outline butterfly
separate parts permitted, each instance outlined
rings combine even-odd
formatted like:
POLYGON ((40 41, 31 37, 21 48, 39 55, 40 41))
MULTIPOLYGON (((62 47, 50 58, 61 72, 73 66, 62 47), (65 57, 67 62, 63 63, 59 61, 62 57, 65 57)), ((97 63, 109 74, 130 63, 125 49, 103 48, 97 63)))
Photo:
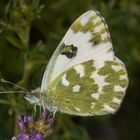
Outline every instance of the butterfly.
POLYGON ((32 92, 25 97, 30 103, 42 106, 45 110, 46 108, 54 113, 58 111, 68 114, 72 115, 85 116, 89 116, 110 114, 114 114, 119 108, 125 95, 126 90, 128 85, 128 75, 125 67, 122 61, 115 56, 113 49, 109 31, 108 32, 108 27, 104 19, 97 10, 90 10, 85 13, 78 18, 70 27, 62 40, 56 49, 51 58, 45 70, 41 86, 41 91, 32 92))

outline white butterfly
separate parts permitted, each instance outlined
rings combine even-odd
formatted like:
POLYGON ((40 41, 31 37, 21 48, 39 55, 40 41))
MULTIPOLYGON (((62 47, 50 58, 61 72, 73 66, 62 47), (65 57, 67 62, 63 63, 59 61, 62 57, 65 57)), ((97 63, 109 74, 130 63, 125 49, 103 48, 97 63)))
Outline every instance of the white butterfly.
POLYGON ((54 113, 58 111, 69 114, 82 116, 97 115, 102 115, 111 113, 115 113, 118 109, 122 101, 125 94, 126 89, 128 85, 128 78, 126 70, 124 65, 122 61, 117 58, 114 54, 111 41, 110 36, 107 25, 105 21, 97 11, 88 11, 82 15, 73 23, 60 43, 52 56, 44 73, 44 74, 41 86, 41 92, 39 93, 29 94, 25 97, 29 102, 34 104, 43 106, 44 110, 46 108, 54 113))

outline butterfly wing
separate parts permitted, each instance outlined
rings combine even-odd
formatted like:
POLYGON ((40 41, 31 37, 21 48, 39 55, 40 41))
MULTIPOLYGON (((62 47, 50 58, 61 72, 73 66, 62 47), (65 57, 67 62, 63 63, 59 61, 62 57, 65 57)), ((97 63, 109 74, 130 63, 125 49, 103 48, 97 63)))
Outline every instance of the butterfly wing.
POLYGON ((74 115, 86 116, 93 115, 102 115, 111 113, 115 113, 118 109, 120 105, 125 94, 126 89, 128 84, 127 73, 124 67, 118 60, 114 58, 114 60, 108 61, 104 61, 104 65, 99 68, 98 69, 95 65, 94 67, 95 62, 94 60, 90 60, 79 64, 72 67, 64 72, 55 79, 49 87, 48 89, 47 96, 47 100, 51 101, 53 102, 53 106, 56 106, 58 111, 74 115), (81 72, 78 72, 80 68, 81 72))
POLYGON ((98 67, 103 64, 103 60, 108 60, 113 59, 114 55, 111 42, 110 39, 110 35, 108 31, 108 28, 104 20, 97 11, 88 11, 81 16, 73 23, 60 43, 56 50, 52 56, 48 65, 45 71, 42 82, 41 89, 42 91, 47 89, 50 83, 57 77, 62 73, 67 70, 71 67, 82 62, 90 60, 96 60, 95 64, 98 67))
POLYGON ((47 90, 46 99, 46 107, 57 107, 57 111, 58 110, 65 113, 76 115, 86 116, 91 115, 100 115, 112 113, 116 112, 120 105, 125 94, 126 89, 128 84, 128 78, 126 70, 124 65, 114 54, 110 37, 107 26, 104 20, 97 11, 88 11, 77 19, 71 26, 58 47, 54 53, 45 71, 42 83, 41 90, 47 90))

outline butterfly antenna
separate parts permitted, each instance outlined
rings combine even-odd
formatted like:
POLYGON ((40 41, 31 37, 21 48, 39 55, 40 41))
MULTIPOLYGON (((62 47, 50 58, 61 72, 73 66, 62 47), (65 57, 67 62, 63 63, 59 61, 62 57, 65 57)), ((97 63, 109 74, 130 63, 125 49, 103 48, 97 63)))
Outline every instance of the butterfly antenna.
POLYGON ((28 93, 30 92, 22 91, 3 91, 1 92, 0 93, 0 94, 7 93, 28 93))
MULTIPOLYGON (((2 84, 3 83, 7 83, 19 88, 23 90, 22 92, 25 91, 23 92, 28 93, 30 92, 26 89, 18 85, 4 79, 1 79, 2 84)), ((21 91, 20 90, 20 92, 21 92, 21 91)))

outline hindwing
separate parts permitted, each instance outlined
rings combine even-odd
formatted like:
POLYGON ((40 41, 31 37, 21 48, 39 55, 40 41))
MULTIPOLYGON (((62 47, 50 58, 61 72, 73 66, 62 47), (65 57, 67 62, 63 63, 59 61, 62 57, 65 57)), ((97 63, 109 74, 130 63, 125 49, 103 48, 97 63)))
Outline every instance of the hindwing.
POLYGON ((118 109, 120 105, 125 94, 126 89, 128 84, 127 73, 124 67, 120 63, 115 60, 111 61, 105 61, 102 67, 98 68, 93 64, 95 64, 93 60, 90 60, 76 65, 69 69, 64 72, 55 79, 49 87, 47 92, 47 96, 48 100, 54 102, 53 106, 56 106, 58 111, 74 115, 86 116, 91 115, 102 115, 111 113, 115 113, 118 109))

